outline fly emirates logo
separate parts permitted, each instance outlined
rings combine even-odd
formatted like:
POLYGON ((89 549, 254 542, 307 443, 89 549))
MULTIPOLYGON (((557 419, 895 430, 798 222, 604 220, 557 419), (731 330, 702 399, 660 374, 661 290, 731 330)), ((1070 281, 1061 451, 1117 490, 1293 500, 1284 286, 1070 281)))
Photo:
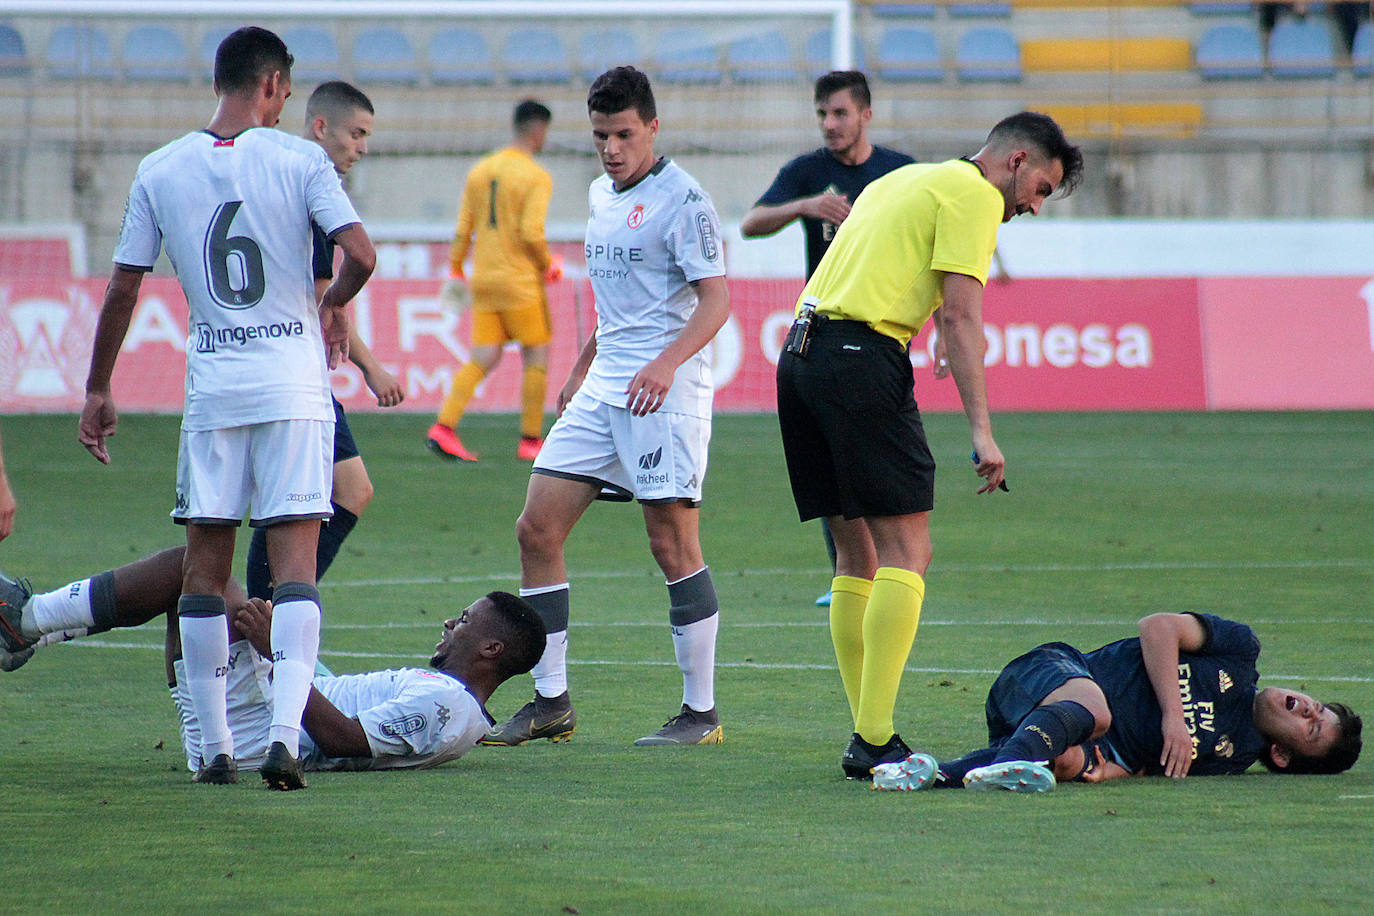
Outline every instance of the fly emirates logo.
POLYGON ((1215 704, 1210 701, 1195 701, 1192 695, 1192 676, 1191 665, 1181 662, 1178 666, 1178 682, 1182 701, 1184 718, 1193 746, 1192 759, 1198 758, 1197 750, 1201 742, 1200 732, 1215 733, 1215 704))

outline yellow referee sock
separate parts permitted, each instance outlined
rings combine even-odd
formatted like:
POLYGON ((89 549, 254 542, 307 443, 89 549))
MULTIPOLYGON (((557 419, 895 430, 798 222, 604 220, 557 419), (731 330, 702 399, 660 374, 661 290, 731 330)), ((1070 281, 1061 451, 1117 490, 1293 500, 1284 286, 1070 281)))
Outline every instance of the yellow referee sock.
POLYGON ((831 583, 832 597, 829 613, 830 632, 842 681, 853 719, 857 722, 864 655, 863 621, 873 584, 871 580, 849 576, 836 576, 831 583))
POLYGON ((443 401, 436 422, 455 429, 476 389, 485 376, 484 370, 475 362, 469 362, 462 367, 454 377, 449 391, 443 401))
POLYGON ((869 744, 884 745, 894 733, 893 717, 899 685, 916 633, 924 591, 924 580, 914 571, 891 567, 880 567, 876 573, 863 621, 864 652, 860 695, 855 731, 869 744))
POLYGON ((547 384, 547 369, 543 366, 525 366, 523 370, 521 391, 522 407, 520 422, 520 431, 522 436, 532 438, 540 438, 544 414, 544 406, 547 384))

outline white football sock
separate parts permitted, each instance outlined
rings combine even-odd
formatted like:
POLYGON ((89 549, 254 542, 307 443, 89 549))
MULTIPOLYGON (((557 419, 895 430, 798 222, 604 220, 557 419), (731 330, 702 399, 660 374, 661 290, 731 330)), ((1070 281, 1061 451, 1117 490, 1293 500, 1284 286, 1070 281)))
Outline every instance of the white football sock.
POLYGON ((555 698, 568 691, 566 662, 568 639, 568 630, 563 630, 558 632, 547 634, 545 651, 532 670, 537 693, 547 698, 555 698))
POLYGON ((50 592, 33 595, 23 608, 21 628, 25 636, 35 638, 43 634, 61 630, 94 626, 91 604, 91 578, 74 582, 50 592))
POLYGON ((298 597, 293 597, 279 604, 274 604, 271 625, 271 645, 273 652, 273 714, 268 737, 270 742, 281 741, 293 757, 298 756, 301 721, 310 690, 318 654, 321 613, 318 603, 298 597))
POLYGON ((229 646, 226 616, 219 614, 204 616, 187 616, 183 614, 178 620, 187 681, 186 685, 193 709, 199 722, 202 741, 202 759, 207 765, 219 754, 234 755, 233 738, 227 722, 226 701, 229 646))
POLYGON ((683 703, 693 710, 703 712, 714 708, 714 670, 715 650, 719 619, 719 614, 713 614, 707 618, 689 624, 671 627, 675 655, 683 677, 683 703))

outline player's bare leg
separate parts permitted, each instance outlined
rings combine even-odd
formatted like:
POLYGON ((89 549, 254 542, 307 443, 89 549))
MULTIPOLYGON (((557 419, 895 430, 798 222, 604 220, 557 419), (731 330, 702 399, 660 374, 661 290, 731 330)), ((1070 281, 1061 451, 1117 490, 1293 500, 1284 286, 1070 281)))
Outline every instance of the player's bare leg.
POLYGON ((318 656, 321 610, 315 575, 320 519, 295 519, 270 526, 267 535, 268 560, 277 582, 273 592, 273 611, 270 636, 273 667, 273 713, 269 733, 269 751, 260 773, 270 788, 288 790, 307 787, 297 761, 302 714, 309 694, 318 656))
POLYGON ((229 645, 224 591, 229 580, 236 532, 233 526, 190 523, 186 527, 187 544, 183 560, 180 598, 177 603, 180 638, 186 665, 187 685, 193 708, 201 724, 202 754, 201 768, 196 777, 197 782, 220 784, 237 782, 233 740, 227 723, 226 696, 229 645))
POLYGON ((533 700, 480 741, 486 746, 512 746, 543 737, 556 742, 570 738, 577 725, 567 686, 566 660, 569 611, 569 587, 563 547, 577 521, 598 494, 600 488, 588 482, 535 473, 530 478, 525 506, 517 523, 517 538, 520 548, 522 572, 520 595, 538 611, 546 627, 546 649, 533 671, 536 692, 533 700))
POLYGON ((681 710, 656 732, 637 740, 634 744, 642 746, 722 743, 723 733, 715 707, 714 688, 715 648, 719 622, 718 601, 700 546, 699 533, 699 511, 684 500, 666 503, 643 505, 643 511, 651 552, 666 578, 669 594, 669 620, 675 654, 684 682, 681 710))

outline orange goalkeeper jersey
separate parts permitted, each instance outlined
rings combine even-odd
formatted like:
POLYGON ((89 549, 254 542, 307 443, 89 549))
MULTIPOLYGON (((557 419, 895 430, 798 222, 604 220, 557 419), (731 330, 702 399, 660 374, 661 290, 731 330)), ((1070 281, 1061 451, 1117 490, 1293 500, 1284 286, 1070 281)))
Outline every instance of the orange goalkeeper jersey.
POLYGON ((484 158, 469 172, 459 208, 459 215, 450 254, 450 273, 463 277, 463 263, 471 247, 474 265, 469 280, 476 308, 543 300, 543 277, 552 260, 545 238, 545 219, 552 192, 552 178, 527 152, 510 146, 484 158))

